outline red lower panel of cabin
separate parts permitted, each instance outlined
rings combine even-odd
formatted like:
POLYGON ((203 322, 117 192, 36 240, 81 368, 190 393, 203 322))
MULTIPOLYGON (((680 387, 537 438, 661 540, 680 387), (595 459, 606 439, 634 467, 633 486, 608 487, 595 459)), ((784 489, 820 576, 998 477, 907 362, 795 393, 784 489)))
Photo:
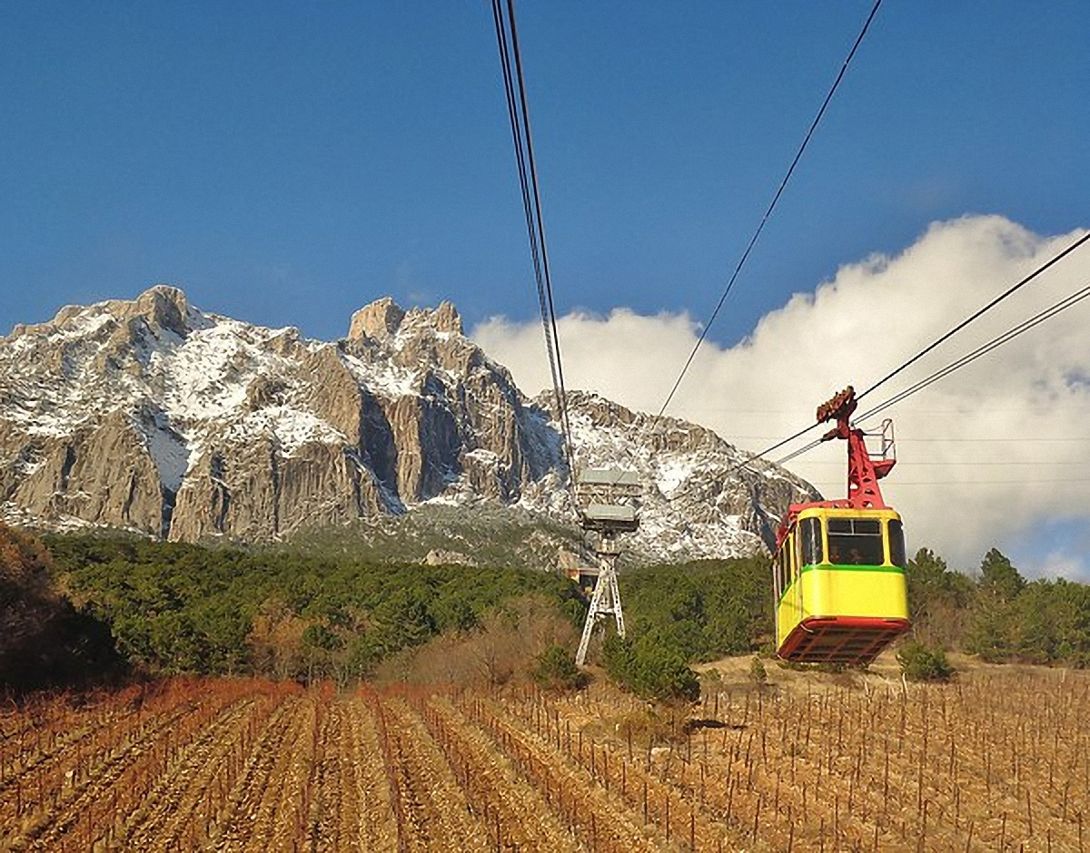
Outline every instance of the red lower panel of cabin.
POLYGON ((777 651, 778 656, 787 661, 799 663, 831 663, 861 665, 869 664, 891 642, 910 628, 910 622, 905 619, 889 619, 870 617, 810 617, 802 621, 789 635, 777 651))

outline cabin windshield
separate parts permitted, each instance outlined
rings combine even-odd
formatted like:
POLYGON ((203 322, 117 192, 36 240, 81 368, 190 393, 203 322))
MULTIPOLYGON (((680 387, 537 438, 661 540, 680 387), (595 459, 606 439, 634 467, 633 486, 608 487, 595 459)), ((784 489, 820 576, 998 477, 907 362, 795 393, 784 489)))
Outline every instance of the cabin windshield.
POLYGON ((880 565, 885 562, 883 546, 882 523, 877 519, 829 518, 828 526, 829 562, 838 565, 880 565))

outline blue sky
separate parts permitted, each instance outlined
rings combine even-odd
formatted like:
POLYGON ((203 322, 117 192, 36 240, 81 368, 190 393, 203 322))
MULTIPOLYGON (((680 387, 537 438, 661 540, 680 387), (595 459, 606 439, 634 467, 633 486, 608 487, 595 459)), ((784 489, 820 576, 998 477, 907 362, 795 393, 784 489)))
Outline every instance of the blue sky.
MULTIPOLYGON (((515 326, 535 322, 536 310, 489 4, 467 0, 424 3, 8 3, 0 17, 0 335, 15 323, 47 320, 60 305, 135 295, 156 281, 178 284, 200 307, 272 326, 295 325, 314 338, 342 336, 352 310, 384 294, 410 306, 452 299, 472 328, 500 314, 515 326)), ((691 322, 708 314, 872 4, 864 2, 578 2, 523 0, 519 20, 559 312, 585 311, 621 336, 628 320, 607 324, 614 310, 667 317, 677 352, 657 358, 664 374, 639 380, 670 383, 691 340, 691 322)), ((1002 244, 1020 242, 1020 227, 1043 238, 1090 226, 1087 164, 1090 3, 963 3, 886 1, 708 342, 728 367, 745 360, 739 342, 771 317, 797 336, 838 324, 835 313, 784 308, 793 293, 807 293, 873 253, 992 259, 994 271, 1022 262, 1002 244), (929 226, 968 214, 997 214, 1006 225, 976 219, 932 235, 929 226), (942 242, 960 234, 956 253, 942 242)), ((1090 578, 1090 519, 1082 509, 1056 520, 1055 504, 1043 499, 1014 526, 997 520, 1020 495, 993 489, 991 513, 967 503, 982 523, 965 556, 999 540, 1023 561, 1090 578)), ((795 409, 812 411, 811 382, 786 401, 772 380, 739 394, 709 373, 703 404, 683 392, 674 412, 710 424, 724 435, 785 434, 798 426, 795 409), (788 411, 778 423, 729 410, 739 397, 763 412, 788 411)), ((913 346, 949 326, 942 287, 926 298, 930 315, 898 314, 901 345, 913 346)), ((1082 435, 1082 398, 1068 400, 1040 430, 1082 435)), ((857 332, 838 343, 855 373, 877 340, 857 332)), ((994 290, 983 272, 964 287, 962 313, 994 290)), ((791 371, 794 340, 768 341, 764 349, 782 353, 778 371, 791 371)), ((956 553, 957 529, 930 530, 922 538, 956 553)), ((1027 376, 1013 408, 1028 412, 1039 377, 1027 376)), ((504 357, 545 363, 535 339, 504 357)), ((1055 358, 1086 351, 1076 326, 1055 358)), ((1021 434, 1025 423, 992 421, 997 437, 1021 434)), ((972 407, 974 388, 932 407, 972 407)), ((834 463, 817 461, 803 475, 827 479, 834 463)), ((842 379, 822 375, 816 391, 831 391, 842 379)), ((1090 467, 1085 443, 1070 462, 1090 467)), ((622 386, 601 387, 633 406, 622 386)), ((935 433, 922 413, 915 435, 935 433)), ((654 409, 662 390, 641 390, 654 409)), ((990 382, 1002 392, 1002 362, 990 382)), ((588 370, 603 359, 589 351, 588 370)))
MULTIPOLYGON (((0 323, 42 320, 64 303, 133 295, 155 280, 181 284, 201 306, 272 325, 294 324, 321 338, 342 334, 350 310, 384 293, 408 303, 451 297, 471 323, 496 313, 527 319, 535 310, 489 9, 482 0, 439 3, 7 3, 0 28, 0 233, 0 323)), ((867 12, 870 2, 808 3, 523 2, 519 14, 559 308, 664 310, 706 315, 867 12)), ((887 0, 712 339, 733 342, 792 291, 810 289, 844 262, 906 246, 932 221, 971 212, 999 212, 1043 234, 1086 225, 1088 116, 1081 86, 1090 76, 1090 6, 1078 3, 909 3, 887 0)))

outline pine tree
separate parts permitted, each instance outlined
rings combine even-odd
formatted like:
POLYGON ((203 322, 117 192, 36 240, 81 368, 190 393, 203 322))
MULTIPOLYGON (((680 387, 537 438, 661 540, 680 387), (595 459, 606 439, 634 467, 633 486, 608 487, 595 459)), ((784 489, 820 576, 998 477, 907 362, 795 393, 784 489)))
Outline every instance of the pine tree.
POLYGON ((993 547, 985 556, 981 564, 981 573, 977 585, 976 603, 967 645, 969 650, 989 661, 999 661, 1008 660, 1016 653, 1018 644, 1015 634, 1017 629, 1017 613, 1014 603, 1026 584, 1025 580, 1005 555, 993 547))

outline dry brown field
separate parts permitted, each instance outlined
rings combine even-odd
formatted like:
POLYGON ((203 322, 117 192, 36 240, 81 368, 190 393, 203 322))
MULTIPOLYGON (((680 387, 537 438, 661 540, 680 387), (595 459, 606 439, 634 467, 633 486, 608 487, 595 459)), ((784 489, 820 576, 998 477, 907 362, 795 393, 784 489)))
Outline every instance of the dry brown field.
POLYGON ((979 667, 948 686, 905 686, 891 677, 810 675, 769 668, 770 688, 748 686, 728 661, 705 685, 705 699, 693 707, 653 715, 644 704, 600 684, 579 695, 558 697, 528 687, 493 690, 362 688, 348 692, 248 680, 177 679, 105 695, 50 697, 0 710, 0 850, 255 850, 259 851, 444 850, 778 850, 1084 850, 1090 833, 1090 741, 1087 723, 1090 677, 1079 672, 979 667))

